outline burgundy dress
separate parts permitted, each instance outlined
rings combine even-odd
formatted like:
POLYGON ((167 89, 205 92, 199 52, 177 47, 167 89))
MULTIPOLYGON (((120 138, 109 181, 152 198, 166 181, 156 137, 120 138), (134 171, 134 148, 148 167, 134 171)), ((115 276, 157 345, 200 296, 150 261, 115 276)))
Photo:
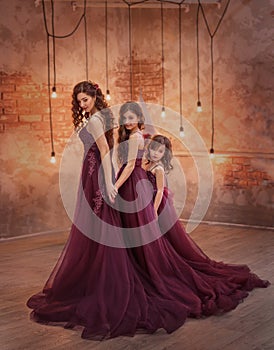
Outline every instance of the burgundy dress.
MULTIPOLYGON (((251 272, 248 266, 228 264, 211 260, 197 245, 185 231, 179 220, 175 220, 176 216, 176 212, 172 200, 173 196, 168 188, 165 186, 162 200, 158 210, 158 215, 159 226, 162 233, 161 244, 169 253, 163 252, 168 255, 168 259, 169 264, 176 264, 177 268, 184 272, 184 277, 187 277, 186 284, 181 283, 181 298, 186 296, 194 301, 198 297, 199 301, 198 308, 190 309, 191 316, 197 316, 214 314, 233 309, 248 295, 248 292, 255 288, 264 288, 270 285, 269 281, 260 279, 257 275, 251 272), (187 290, 192 288, 193 294, 187 290)), ((157 189, 156 184, 156 176, 150 171, 146 171, 147 175, 153 187, 153 198, 155 198, 157 189)), ((156 251, 155 246, 161 243, 154 241, 152 251, 156 251)), ((169 282, 172 284, 172 277, 169 282)))
POLYGON ((59 259, 42 291, 29 299, 27 305, 32 309, 31 318, 35 321, 46 324, 60 324, 70 329, 76 325, 83 326, 82 338, 100 340, 121 335, 132 336, 138 332, 152 333, 161 327, 170 333, 182 325, 188 316, 199 317, 233 309, 247 295, 247 291, 255 287, 264 287, 268 284, 249 272, 249 268, 242 266, 232 266, 213 262, 203 254, 184 232, 179 223, 163 236, 155 216, 153 206, 153 187, 141 165, 142 150, 139 152, 134 171, 119 190, 120 195, 127 201, 116 200, 121 208, 120 213, 104 200, 104 187, 100 169, 101 162, 99 150, 91 135, 83 128, 80 133, 85 149, 85 153, 74 221, 68 240, 59 259))
POLYGON ((73 328, 76 324, 84 327, 82 334, 82 338, 99 340, 114 337, 121 335, 133 336, 137 331, 151 333, 162 327, 170 331, 182 324, 186 316, 185 309, 180 316, 177 312, 178 321, 174 324, 168 320, 171 312, 169 308, 170 299, 165 304, 165 309, 160 303, 156 288, 150 286, 151 282, 134 267, 129 257, 127 249, 108 246, 99 242, 101 235, 103 240, 105 234, 111 235, 116 226, 121 231, 121 226, 119 213, 105 202, 103 194, 104 190, 99 175, 101 162, 99 150, 91 135, 83 128, 80 132, 80 137, 84 144, 85 154, 82 171, 82 184, 79 191, 75 217, 68 240, 55 267, 41 292, 32 296, 27 302, 28 307, 32 309, 31 317, 35 322, 54 325, 60 324, 66 328, 73 328), (91 220, 91 214, 86 207, 86 200, 94 213, 91 220), (84 234, 80 231, 79 227, 86 233, 84 234))
MULTIPOLYGON (((161 319, 167 321, 161 326, 170 332, 184 323, 186 317, 199 317, 222 313, 232 310, 247 296, 249 291, 257 287, 266 288, 270 283, 261 279, 250 271, 249 266, 225 264, 221 262, 216 262, 207 257, 195 243, 186 233, 177 218, 176 214, 168 188, 164 188, 164 194, 159 210, 159 219, 155 220, 153 201, 156 191, 156 177, 150 172, 146 172, 141 166, 142 151, 139 151, 133 172, 119 190, 120 196, 127 201, 135 202, 138 196, 148 196, 153 198, 144 209, 139 207, 132 213, 126 211, 127 205, 122 202, 120 215, 124 231, 124 238, 127 243, 129 255, 135 268, 149 282, 145 286, 149 294, 156 292, 156 298, 161 319), (138 226, 138 232, 141 239, 132 239, 130 228, 138 226), (150 186, 143 180, 149 178, 150 186), (137 183, 141 184, 136 192, 137 183)), ((118 175, 118 178, 123 170, 123 166, 118 175)))

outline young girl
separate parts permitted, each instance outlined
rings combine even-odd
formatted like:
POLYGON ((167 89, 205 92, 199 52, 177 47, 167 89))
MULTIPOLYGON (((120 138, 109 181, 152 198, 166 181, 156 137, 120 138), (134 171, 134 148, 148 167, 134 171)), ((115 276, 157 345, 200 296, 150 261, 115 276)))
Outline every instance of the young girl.
MULTIPOLYGON (((180 257, 197 273, 203 273, 203 280, 209 282, 209 287, 216 292, 222 286, 224 292, 235 293, 233 297, 226 296, 221 303, 223 310, 227 310, 233 306, 233 304, 235 308, 238 302, 237 298, 237 293, 243 293, 257 287, 268 287, 269 281, 263 281, 249 270, 248 266, 240 265, 230 265, 214 261, 204 254, 204 253, 189 236, 180 222, 176 217, 176 213, 170 193, 167 187, 167 182, 165 174, 173 168, 171 164, 172 154, 172 145, 169 139, 162 135, 154 135, 148 145, 146 159, 142 164, 147 173, 148 178, 153 185, 154 193, 154 207, 159 217, 158 220, 160 229, 164 239, 168 242, 180 257)), ((221 293, 218 298, 220 302, 224 297, 221 293)), ((205 313, 209 311, 204 310, 205 313)))
POLYGON ((162 200, 165 189, 167 190, 167 180, 165 174, 169 172, 174 167, 171 165, 172 153, 172 146, 170 140, 166 137, 162 135, 154 135, 148 145, 146 160, 143 161, 143 167, 147 172, 149 178, 153 185, 155 179, 154 194, 154 207, 156 215, 158 216, 158 210, 162 200))
POLYGON ((117 200, 120 212, 122 224, 124 229, 124 233, 125 245, 131 247, 142 245, 155 239, 154 235, 161 234, 157 227, 156 217, 154 211, 150 209, 152 205, 152 189, 145 171, 142 167, 142 160, 144 152, 144 139, 142 134, 142 130, 144 125, 144 117, 141 108, 137 102, 127 102, 121 106, 119 113, 118 148, 118 162, 120 166, 115 187, 119 194, 117 200), (139 229, 148 224, 146 231, 139 229))

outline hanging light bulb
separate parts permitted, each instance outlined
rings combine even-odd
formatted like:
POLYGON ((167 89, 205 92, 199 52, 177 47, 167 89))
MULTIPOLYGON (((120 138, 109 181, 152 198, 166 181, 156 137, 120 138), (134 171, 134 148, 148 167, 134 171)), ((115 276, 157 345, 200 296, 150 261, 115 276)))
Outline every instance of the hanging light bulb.
POLYGON ((184 138, 185 135, 183 126, 180 126, 180 130, 179 134, 181 138, 184 138))
POLYGON ((73 12, 75 12, 77 9, 77 2, 75 1, 71 1, 71 4, 73 12))
POLYGON ((213 159, 215 157, 214 150, 212 147, 210 150, 210 158, 213 159))
POLYGON ((163 106, 162 105, 161 117, 164 118, 166 117, 165 107, 163 106))
POLYGON ((108 88, 106 91, 106 100, 110 101, 111 100, 110 91, 108 88))
POLYGON ((53 150, 51 153, 50 163, 55 164, 56 162, 55 153, 53 150))
POLYGON ((51 96, 52 98, 56 98, 57 97, 56 88, 54 85, 52 88, 52 92, 51 96))
POLYGON ((202 112, 202 106, 200 101, 198 101, 197 104, 197 112, 202 112))
POLYGON ((216 2, 218 10, 219 9, 221 9, 221 0, 217 0, 216 2))

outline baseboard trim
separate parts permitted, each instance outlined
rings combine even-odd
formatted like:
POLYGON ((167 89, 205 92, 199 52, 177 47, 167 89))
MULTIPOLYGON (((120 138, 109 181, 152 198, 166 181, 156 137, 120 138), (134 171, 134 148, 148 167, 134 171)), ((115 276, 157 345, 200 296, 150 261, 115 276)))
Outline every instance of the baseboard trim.
MULTIPOLYGON (((236 227, 249 228, 267 230, 274 231, 274 227, 269 226, 251 225, 246 224, 230 223, 212 221, 208 221, 202 220, 204 221, 190 220, 180 219, 178 220, 184 223, 192 222, 195 223, 219 226, 231 226, 236 227)), ((56 230, 51 230, 45 231, 29 234, 22 235, 11 237, 6 237, 0 238, 0 243, 3 242, 9 241, 26 238, 39 236, 41 235, 57 233, 68 231, 70 230, 70 226, 69 228, 60 229, 56 230)))
POLYGON ((194 223, 198 223, 210 225, 229 226, 240 227, 245 228, 249 228, 267 230, 274 230, 274 227, 272 226, 267 226, 253 225, 234 223, 228 223, 224 222, 208 221, 204 220, 202 221, 194 220, 178 219, 181 221, 185 223, 191 222, 194 223))
POLYGON ((70 230, 70 226, 69 228, 60 229, 56 230, 52 230, 44 231, 28 234, 16 236, 10 237, 4 237, 0 238, 0 243, 6 241, 10 241, 19 239, 24 238, 33 237, 48 234, 58 233, 68 231, 70 230))

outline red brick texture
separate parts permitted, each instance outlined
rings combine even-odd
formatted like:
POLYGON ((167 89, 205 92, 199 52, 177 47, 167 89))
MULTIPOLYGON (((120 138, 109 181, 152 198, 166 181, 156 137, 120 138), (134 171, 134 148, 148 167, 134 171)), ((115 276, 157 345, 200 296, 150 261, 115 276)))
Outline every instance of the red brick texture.
MULTIPOLYGON (((0 131, 16 133, 20 131, 28 131, 34 134, 38 134, 43 140, 45 144, 49 144, 49 154, 50 152, 50 135, 49 112, 48 89, 47 85, 43 84, 35 84, 32 80, 31 76, 24 75, 17 73, 10 75, 0 72, 0 79, 1 83, 0 88, 1 93, 0 106, 1 115, 0 116, 0 131)), ((73 130, 71 115, 71 89, 64 85, 58 84, 57 86, 58 98, 52 100, 52 115, 54 130, 54 142, 57 152, 61 152, 65 144, 67 139, 71 134, 73 130)))
POLYGON ((239 189, 243 189, 252 187, 257 186, 261 186, 273 187, 273 183, 270 175, 266 171, 256 168, 255 169, 251 163, 251 159, 246 157, 232 157, 224 164, 219 165, 219 171, 223 176, 223 185, 226 187, 230 187, 239 189))

